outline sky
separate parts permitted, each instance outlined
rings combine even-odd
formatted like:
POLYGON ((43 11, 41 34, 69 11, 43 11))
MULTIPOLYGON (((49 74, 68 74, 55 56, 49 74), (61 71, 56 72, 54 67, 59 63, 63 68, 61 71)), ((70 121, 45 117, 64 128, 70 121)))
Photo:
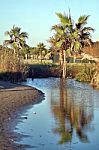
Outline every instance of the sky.
POLYGON ((17 26, 21 28, 21 32, 27 32, 29 35, 29 37, 26 43, 33 47, 37 45, 39 42, 43 42, 46 45, 48 45, 48 40, 53 34, 51 30, 51 27, 54 25, 59 23, 59 20, 57 16, 56 17, 56 12, 59 12, 68 14, 69 9, 70 7, 71 12, 71 16, 76 22, 80 15, 90 15, 87 26, 90 26, 94 28, 96 30, 95 31, 92 35, 93 42, 94 41, 98 41, 99 39, 99 0, 0 0, 0 44, 2 44, 4 40, 9 39, 9 37, 4 34, 6 30, 7 31, 10 31, 13 26, 13 25, 17 26))

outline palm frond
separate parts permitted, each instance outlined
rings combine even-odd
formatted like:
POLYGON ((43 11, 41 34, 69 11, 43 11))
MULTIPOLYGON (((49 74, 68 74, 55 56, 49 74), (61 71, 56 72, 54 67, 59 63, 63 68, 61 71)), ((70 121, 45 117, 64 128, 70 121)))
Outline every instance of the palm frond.
POLYGON ((95 30, 93 28, 89 27, 84 27, 82 30, 83 33, 90 32, 90 31, 94 32, 95 30))
POLYGON ((21 28, 14 25, 12 29, 11 28, 11 32, 15 34, 19 34, 21 30, 21 28))
POLYGON ((51 30, 55 30, 59 29, 60 25, 53 25, 51 29, 51 30))
POLYGON ((54 25, 53 27, 52 25, 52 30, 55 30, 56 34, 63 34, 65 31, 64 27, 60 25, 54 25))
POLYGON ((87 39, 91 37, 91 36, 90 32, 87 32, 82 34, 82 39, 87 39))
POLYGON ((6 30, 5 35, 10 35, 10 33, 11 32, 7 31, 6 30))
POLYGON ((62 13, 56 13, 56 14, 59 18, 61 23, 66 26, 71 24, 71 21, 67 15, 63 15, 62 13))
POLYGON ((20 37, 28 38, 28 33, 26 32, 22 32, 21 34, 20 32, 20 37))
POLYGON ((86 24, 88 19, 90 16, 91 15, 83 15, 79 17, 78 22, 78 23, 86 25, 84 24, 86 24))
POLYGON ((13 41, 11 40, 5 40, 4 43, 4 45, 8 45, 13 43, 13 41))

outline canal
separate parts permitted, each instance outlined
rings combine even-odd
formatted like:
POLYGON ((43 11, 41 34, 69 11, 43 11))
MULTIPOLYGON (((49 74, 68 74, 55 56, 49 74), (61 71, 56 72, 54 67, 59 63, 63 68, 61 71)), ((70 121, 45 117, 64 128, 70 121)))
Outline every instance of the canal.
MULTIPOLYGON (((21 140, 16 143, 30 145, 32 150, 62 150, 66 149, 66 150, 70 149, 75 150, 87 150, 91 149, 94 150, 98 150, 99 146, 99 90, 95 90, 89 85, 85 83, 80 83, 72 79, 68 79, 67 81, 63 81, 58 78, 45 78, 43 79, 35 79, 33 80, 29 79, 25 82, 22 84, 32 86, 40 90, 45 94, 44 99, 42 102, 34 105, 28 109, 26 111, 22 116, 24 118, 26 115, 27 119, 24 119, 16 125, 15 133, 16 132, 25 135, 21 140)), ((29 150, 29 148, 26 148, 26 150, 29 150)))

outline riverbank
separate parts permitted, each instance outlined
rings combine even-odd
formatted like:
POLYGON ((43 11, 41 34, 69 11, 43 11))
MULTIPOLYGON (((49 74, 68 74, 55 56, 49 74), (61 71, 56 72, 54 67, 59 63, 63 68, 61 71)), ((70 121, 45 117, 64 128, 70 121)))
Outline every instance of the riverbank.
MULTIPOLYGON (((11 82, 6 82, 0 81, 0 150, 19 150, 24 148, 24 146, 22 145, 18 145, 13 142, 15 141, 21 137, 21 135, 16 135, 18 134, 13 133, 14 125, 16 124, 20 117, 20 113, 25 110, 24 108, 28 107, 32 104, 37 102, 38 103, 41 99, 42 101, 43 94, 42 92, 34 88, 28 86, 24 86, 10 83, 11 82)), ((26 119, 25 117, 24 119, 26 119)))

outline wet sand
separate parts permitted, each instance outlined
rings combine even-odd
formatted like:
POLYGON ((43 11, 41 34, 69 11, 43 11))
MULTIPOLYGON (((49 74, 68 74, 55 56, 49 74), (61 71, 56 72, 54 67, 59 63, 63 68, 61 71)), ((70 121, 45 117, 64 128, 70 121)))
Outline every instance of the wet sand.
MULTIPOLYGON (((14 141, 19 140, 20 140, 21 136, 16 133, 13 132, 13 130, 15 126, 16 123, 17 125, 18 117, 19 119, 22 113, 26 108, 31 106, 32 104, 37 103, 41 101, 43 97, 44 96, 42 92, 34 88, 28 86, 24 86, 15 84, 10 84, 12 83, 0 81, 0 150, 20 150, 25 149, 26 145, 18 145, 14 143, 14 141)), ((27 146, 28 148, 28 145, 27 146)))

